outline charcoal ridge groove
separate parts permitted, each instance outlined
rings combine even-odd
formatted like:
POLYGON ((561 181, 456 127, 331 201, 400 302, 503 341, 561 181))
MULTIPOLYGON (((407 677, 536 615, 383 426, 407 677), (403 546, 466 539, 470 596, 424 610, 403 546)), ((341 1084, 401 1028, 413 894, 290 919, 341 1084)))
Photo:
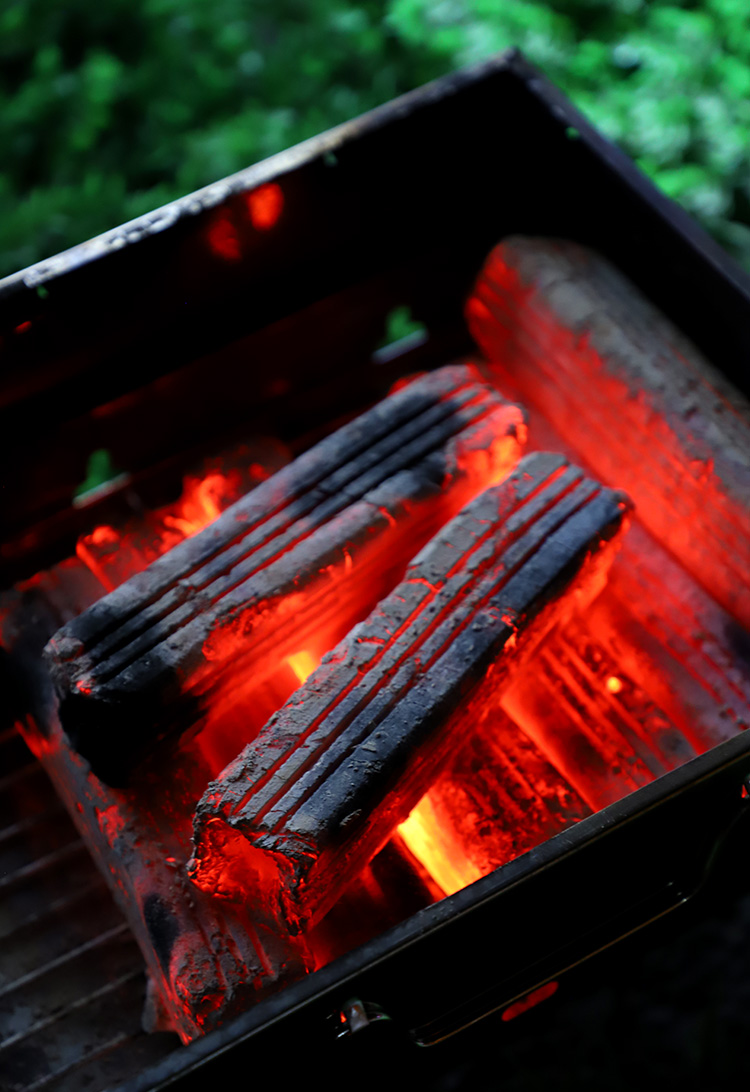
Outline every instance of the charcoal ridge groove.
POLYGON ((184 541, 62 628, 50 641, 44 655, 59 697, 61 722, 72 743, 106 782, 125 784, 130 769, 164 739, 199 730, 215 694, 226 694, 240 670, 273 671, 270 634, 281 635, 291 646, 279 650, 276 660, 294 652, 295 635, 284 622, 285 603, 297 602, 298 641, 315 636, 314 601, 322 611, 328 598, 341 599, 351 625, 399 580, 413 552, 488 481, 506 474, 518 459, 526 431, 523 409, 507 402, 470 365, 452 365, 416 379, 315 446, 244 497, 200 533, 184 541), (341 589, 355 586, 365 605, 359 614, 355 595, 336 594, 335 581, 341 589), (383 555, 378 567, 372 564, 376 547, 383 555))
POLYGON ((522 664, 551 627, 585 605, 601 588, 630 504, 626 497, 590 479, 563 456, 539 452, 525 457, 504 482, 485 491, 439 532, 415 557, 402 582, 347 636, 206 791, 196 810, 190 877, 201 889, 223 898, 250 900, 262 919, 296 932, 319 920, 348 881, 407 815, 444 763, 457 727, 467 724, 479 698, 503 685, 511 664, 522 664))

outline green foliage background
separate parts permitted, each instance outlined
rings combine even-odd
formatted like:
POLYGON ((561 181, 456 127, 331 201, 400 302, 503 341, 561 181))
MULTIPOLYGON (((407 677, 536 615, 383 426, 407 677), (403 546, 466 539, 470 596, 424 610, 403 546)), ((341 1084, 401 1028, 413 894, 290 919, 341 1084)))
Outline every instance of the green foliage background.
POLYGON ((458 66, 474 62, 516 44, 562 88, 604 132, 627 150, 667 193, 679 200, 750 269, 750 11, 747 0, 434 0, 367 0, 354 6, 341 0, 16 0, 5 0, 0 13, 0 276, 9 273, 236 170, 458 66))

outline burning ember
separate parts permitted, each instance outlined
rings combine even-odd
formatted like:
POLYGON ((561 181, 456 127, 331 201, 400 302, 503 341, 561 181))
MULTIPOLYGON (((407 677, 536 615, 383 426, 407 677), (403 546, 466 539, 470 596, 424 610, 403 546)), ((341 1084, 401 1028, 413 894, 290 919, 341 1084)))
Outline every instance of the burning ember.
POLYGON ((194 883, 212 894, 252 903, 262 919, 295 933, 321 917, 427 790, 454 747, 483 712, 493 707, 513 666, 526 660, 546 631, 592 599, 603 583, 612 553, 604 550, 622 521, 625 499, 592 483, 560 457, 540 454, 526 457, 502 484, 484 492, 434 538, 407 570, 406 579, 324 659, 323 664, 207 791, 196 812, 196 855, 189 869, 194 883))
MULTIPOLYGON (((468 302, 468 321, 490 363, 446 367, 408 383, 293 461, 273 442, 259 442, 188 477, 180 500, 121 526, 102 524, 80 538, 75 556, 15 588, 2 603, 2 643, 26 683, 18 719, 122 906, 149 967, 153 1026, 170 1026, 187 1042, 420 909, 456 891, 749 726, 747 674, 730 646, 738 622, 748 624, 749 481, 736 451, 750 449, 746 412, 691 346, 603 261, 569 244, 511 239, 493 252, 468 302), (619 487, 635 499, 634 525, 623 536, 629 504, 619 487)), ((266 231, 284 211, 279 187, 260 187, 247 200, 252 230, 266 231)), ((547 981, 504 1019, 555 991, 547 981)), ((233 239, 217 230, 213 244, 234 258, 233 239)))
POLYGON ((518 458, 524 429, 521 411, 503 400, 468 368, 448 368, 416 381, 331 436, 235 505, 201 535, 188 540, 155 562, 138 581, 129 582, 65 627, 50 643, 49 662, 61 698, 60 715, 70 741, 103 779, 120 784, 131 765, 164 737, 194 730, 210 705, 213 734, 232 732, 234 711, 240 707, 235 743, 223 761, 231 759, 251 735, 244 707, 252 702, 252 690, 277 672, 280 661, 315 646, 324 652, 394 586, 415 551, 480 488, 503 477, 518 458))

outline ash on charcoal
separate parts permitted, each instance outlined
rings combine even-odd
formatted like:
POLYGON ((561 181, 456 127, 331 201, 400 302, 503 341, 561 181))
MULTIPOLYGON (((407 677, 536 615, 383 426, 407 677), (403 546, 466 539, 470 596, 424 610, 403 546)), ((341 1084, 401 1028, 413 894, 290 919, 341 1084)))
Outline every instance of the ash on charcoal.
POLYGON ((317 641, 329 647, 399 581, 413 552, 480 490, 502 478, 518 460, 525 432, 523 410, 506 402, 468 366, 451 366, 412 382, 317 445, 235 504, 205 530, 175 548, 64 627, 49 643, 46 658, 60 696, 60 716, 70 739, 100 777, 114 784, 124 782, 130 769, 163 738, 198 728, 207 709, 215 716, 233 716, 243 680, 251 674, 256 684, 284 658, 317 641))
POLYGON ((561 456, 539 453, 526 457, 506 481, 482 494, 439 533, 412 563, 403 582, 325 658, 321 666, 208 789, 197 809, 191 878, 201 889, 229 899, 252 900, 262 918, 295 932, 322 917, 345 886, 408 814, 444 765, 456 741, 469 731, 487 702, 497 700, 509 670, 524 661, 551 626, 568 618, 601 591, 628 504, 623 495, 599 486, 561 456))

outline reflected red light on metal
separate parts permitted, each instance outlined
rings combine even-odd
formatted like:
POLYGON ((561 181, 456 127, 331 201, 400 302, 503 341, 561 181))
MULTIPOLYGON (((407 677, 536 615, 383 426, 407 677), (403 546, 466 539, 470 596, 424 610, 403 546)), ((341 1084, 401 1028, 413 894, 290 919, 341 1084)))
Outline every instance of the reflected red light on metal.
POLYGON ((214 254, 226 261, 238 261, 241 257, 241 251, 239 238, 236 229, 228 217, 219 218, 209 227, 207 235, 209 245, 214 254))
POLYGON ((282 212, 284 204, 284 196, 280 186, 275 183, 268 183, 247 194, 245 200, 253 227, 261 231, 267 231, 275 226, 282 212))
POLYGON ((119 536, 113 527, 106 525, 100 525, 94 529, 91 535, 92 542, 96 545, 101 545, 107 543, 113 543, 117 541, 119 536))
POLYGON ((548 998, 555 994, 559 986, 558 981, 551 981, 531 992, 517 1001, 510 1005, 502 1012, 501 1019, 505 1022, 509 1021, 526 1012, 548 998))
POLYGON ((31 327, 32 323, 30 321, 26 321, 21 323, 15 327, 15 334, 22 334, 28 331, 31 327))

